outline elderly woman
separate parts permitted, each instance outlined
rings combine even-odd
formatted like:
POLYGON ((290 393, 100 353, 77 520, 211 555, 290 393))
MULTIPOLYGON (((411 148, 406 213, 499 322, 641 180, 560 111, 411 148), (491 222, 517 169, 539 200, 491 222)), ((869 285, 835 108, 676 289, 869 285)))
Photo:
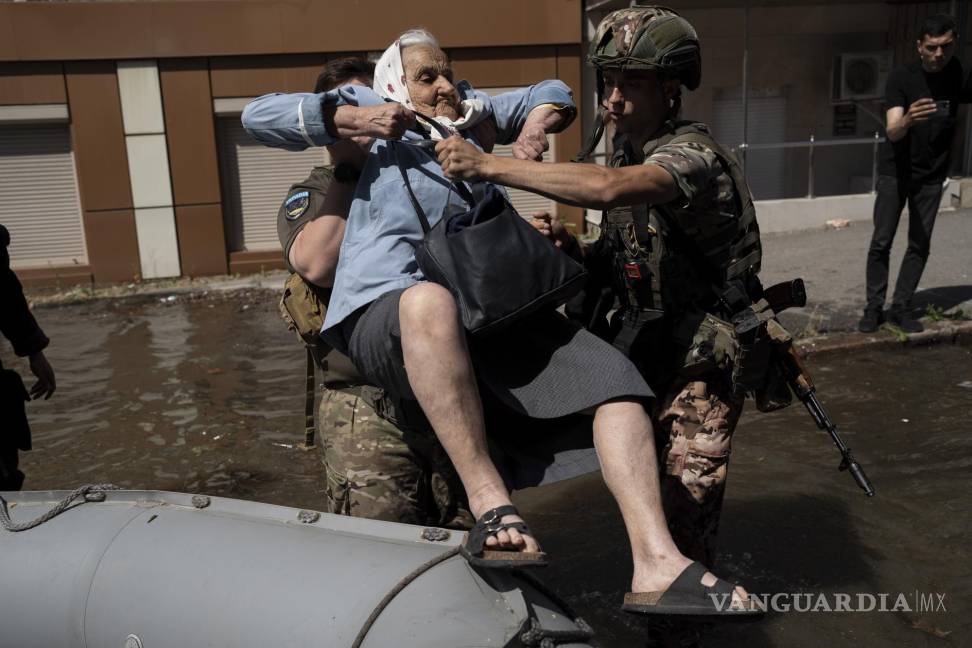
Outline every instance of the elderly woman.
POLYGON ((481 148, 490 146, 483 134, 494 132, 498 143, 512 143, 520 157, 537 157, 545 145, 545 134, 566 127, 575 113, 569 89, 559 81, 548 81, 492 98, 462 82, 454 83, 449 60, 429 33, 415 29, 404 34, 384 52, 377 65, 373 91, 349 86, 323 94, 267 95, 252 102, 243 113, 244 128, 263 144, 291 149, 333 144, 337 139, 355 139, 369 148, 361 173, 337 169, 336 179, 358 183, 341 247, 331 303, 321 333, 327 341, 347 353, 363 374, 398 397, 416 399, 461 478, 477 522, 462 550, 468 561, 482 567, 522 567, 546 565, 546 556, 512 505, 508 491, 487 450, 480 385, 489 399, 528 417, 551 419, 586 410, 594 411, 593 435, 604 477, 618 503, 631 541, 634 564, 632 591, 657 602, 638 611, 667 613, 683 610, 688 599, 696 613, 752 613, 744 592, 718 579, 680 553, 669 535, 659 500, 657 464, 650 422, 641 402, 653 396, 637 371, 621 353, 552 311, 533 316, 501 341, 467 341, 453 296, 443 287, 423 280, 412 248, 424 235, 401 176, 404 172, 431 225, 467 207, 438 165, 428 145, 428 126, 414 114, 426 115, 481 148), (706 595, 711 591, 733 596, 733 605, 719 610, 706 595))

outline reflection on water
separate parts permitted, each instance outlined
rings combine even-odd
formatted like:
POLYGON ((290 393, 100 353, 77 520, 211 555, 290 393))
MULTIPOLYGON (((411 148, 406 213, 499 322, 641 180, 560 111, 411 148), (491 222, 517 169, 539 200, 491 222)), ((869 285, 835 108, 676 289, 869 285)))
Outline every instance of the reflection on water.
MULTIPOLYGON (((28 489, 69 488, 83 482, 112 482, 126 487, 205 492, 322 509, 316 455, 294 449, 302 434, 304 351, 276 314, 275 305, 267 294, 232 294, 174 301, 106 302, 41 309, 36 314, 53 343, 48 353, 58 375, 58 391, 49 402, 29 404, 35 450, 23 456, 28 489)), ((5 350, 4 362, 16 363, 5 350)))
MULTIPOLYGON (((769 415, 747 412, 737 433, 721 535, 722 558, 716 570, 759 592, 946 592, 947 613, 795 613, 774 615, 756 624, 709 627, 705 632, 706 646, 969 646, 972 563, 968 557, 972 439, 967 421, 972 407, 972 351, 948 346, 811 360, 824 403, 876 486, 877 497, 867 500, 846 473, 837 473, 838 456, 826 434, 818 432, 800 405, 769 415)), ((315 453, 298 450, 303 424, 303 349, 279 319, 272 295, 230 294, 162 302, 107 302, 41 309, 36 314, 53 342, 49 354, 58 376, 58 391, 51 401, 28 404, 36 450, 22 455, 28 489, 61 489, 94 482, 112 482, 126 487, 202 492, 320 510, 322 485, 315 453)), ((617 510, 598 475, 518 494, 518 502, 554 561, 544 576, 594 625, 605 648, 646 646, 646 622, 617 611, 630 574, 626 539, 617 510)), ((3 362, 24 370, 6 347, 3 362)))

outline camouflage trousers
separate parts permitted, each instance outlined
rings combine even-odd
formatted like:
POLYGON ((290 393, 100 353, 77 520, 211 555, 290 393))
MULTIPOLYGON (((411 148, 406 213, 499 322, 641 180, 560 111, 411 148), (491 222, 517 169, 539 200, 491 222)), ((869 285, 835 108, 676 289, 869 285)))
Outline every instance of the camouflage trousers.
POLYGON ((325 475, 327 504, 329 512, 367 518, 420 525, 467 529, 472 527, 474 520, 469 512, 464 490, 448 457, 431 430, 413 431, 406 426, 399 427, 379 415, 369 401, 354 390, 326 390, 322 396, 318 416, 321 455, 325 475))
POLYGON ((743 409, 744 399, 732 397, 728 381, 719 374, 692 381, 681 380, 672 385, 660 405, 656 431, 659 438, 662 500, 672 536, 681 551, 687 556, 711 566, 715 559, 716 541, 726 483, 732 435, 743 409))

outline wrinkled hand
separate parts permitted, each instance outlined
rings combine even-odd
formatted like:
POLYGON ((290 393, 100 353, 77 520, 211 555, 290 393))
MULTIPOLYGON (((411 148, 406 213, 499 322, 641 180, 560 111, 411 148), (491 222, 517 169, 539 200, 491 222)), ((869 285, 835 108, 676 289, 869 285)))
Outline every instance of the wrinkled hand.
POLYGON ((933 99, 929 98, 923 98, 917 100, 909 106, 906 115, 907 119, 912 123, 925 121, 935 114, 937 108, 933 99))
POLYGON ((481 179, 486 161, 487 155, 459 136, 454 135, 446 139, 439 141, 435 148, 439 162, 446 177, 455 180, 473 181, 481 179))
POLYGON ((526 124, 512 147, 513 156, 518 159, 525 160, 532 160, 541 161, 543 153, 549 149, 549 145, 544 128, 540 125, 526 124))
POLYGON ((356 107, 354 115, 355 127, 353 132, 347 134, 351 137, 366 137, 393 140, 400 139, 409 128, 415 126, 415 117, 413 112, 401 104, 393 102, 388 102, 381 105, 365 107, 356 107))
POLYGON ((29 356, 29 362, 30 370, 38 380, 29 390, 30 397, 33 401, 43 395, 45 400, 49 399, 55 391, 56 387, 55 375, 53 369, 47 360, 43 352, 38 352, 29 356))
POLYGON ((532 216, 531 225, 542 234, 550 239, 555 246, 562 249, 568 245, 572 236, 556 216, 552 216, 547 212, 535 212, 532 216))

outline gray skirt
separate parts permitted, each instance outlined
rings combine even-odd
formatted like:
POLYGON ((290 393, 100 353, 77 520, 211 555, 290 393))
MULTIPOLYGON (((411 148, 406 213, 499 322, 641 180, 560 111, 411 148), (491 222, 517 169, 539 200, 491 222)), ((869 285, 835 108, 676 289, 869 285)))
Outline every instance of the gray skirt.
MULTIPOLYGON (((636 368, 621 352, 554 310, 533 315, 493 337, 469 339, 470 355, 478 379, 491 455, 510 490, 552 483, 597 470, 599 466, 593 447, 591 417, 581 413, 610 400, 625 398, 647 401, 655 396, 636 368)), ((365 378, 386 390, 396 400, 415 401, 403 362, 398 304, 403 289, 387 293, 351 316, 336 329, 331 329, 324 339, 340 351, 345 352, 365 378)), ((422 429, 428 422, 413 420, 410 414, 409 427, 422 429)), ((417 404, 409 410, 421 411, 417 404)))
MULTIPOLYGON (((636 368, 620 351, 555 311, 546 311, 531 316, 490 337, 469 339, 471 360, 482 390, 487 388, 503 405, 528 418, 553 419, 584 411, 607 401, 620 398, 649 399, 654 395, 636 368)), ((399 314, 399 302, 403 289, 386 293, 342 322, 337 331, 331 329, 325 339, 339 350, 345 351, 362 375, 398 398, 414 400, 403 360, 399 314)))

